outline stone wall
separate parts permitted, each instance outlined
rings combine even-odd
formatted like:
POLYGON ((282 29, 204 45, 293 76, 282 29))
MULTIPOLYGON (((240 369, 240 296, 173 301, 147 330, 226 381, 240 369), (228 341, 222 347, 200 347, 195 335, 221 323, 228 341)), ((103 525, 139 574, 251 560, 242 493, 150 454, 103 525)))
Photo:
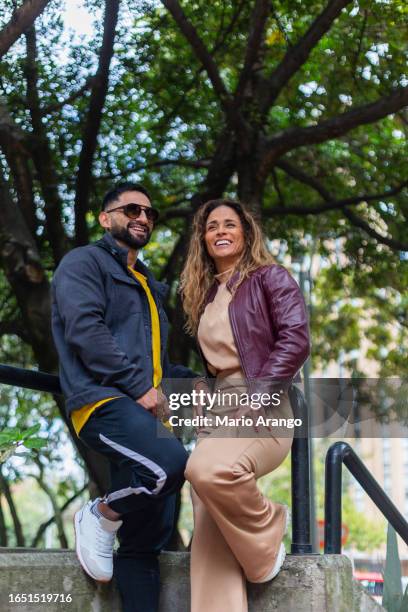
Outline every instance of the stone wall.
MULTIPOLYGON (((97 584, 82 571, 73 551, 44 551, 24 549, 0 549, 0 612, 30 612, 42 610, 53 612, 64 610, 71 612, 121 612, 120 602, 114 583, 107 585, 97 584), (71 595, 73 601, 42 603, 10 603, 10 596, 18 593, 46 595, 56 594, 71 595)), ((371 599, 352 578, 351 565, 346 557, 339 555, 318 555, 296 556, 288 555, 283 568, 275 580, 266 584, 248 586, 250 612, 335 612, 378 612, 383 609, 371 599)), ((161 576, 162 586, 160 612, 189 612, 189 555, 185 553, 164 553, 161 557, 161 576)))

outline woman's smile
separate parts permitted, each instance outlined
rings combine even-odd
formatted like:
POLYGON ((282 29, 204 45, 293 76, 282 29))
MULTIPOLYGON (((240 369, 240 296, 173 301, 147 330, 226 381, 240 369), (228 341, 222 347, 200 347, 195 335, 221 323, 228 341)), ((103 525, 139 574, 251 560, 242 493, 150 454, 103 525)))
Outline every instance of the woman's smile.
POLYGON ((226 269, 235 265, 241 256, 244 249, 244 234, 242 224, 240 219, 236 212, 230 207, 226 206, 219 206, 211 212, 207 219, 204 238, 206 247, 208 254, 213 260, 218 272, 222 272, 226 269))
POLYGON ((232 243, 232 241, 231 240, 221 239, 219 240, 217 240, 214 244, 215 248, 222 248, 229 247, 232 243))

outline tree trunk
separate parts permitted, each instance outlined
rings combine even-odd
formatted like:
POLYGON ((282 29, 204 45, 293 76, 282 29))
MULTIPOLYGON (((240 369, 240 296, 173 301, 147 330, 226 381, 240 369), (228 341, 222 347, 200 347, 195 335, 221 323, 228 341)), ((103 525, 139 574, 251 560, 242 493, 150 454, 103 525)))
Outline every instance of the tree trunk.
POLYGON ((248 151, 248 147, 239 151, 237 158, 238 184, 238 196, 240 201, 248 207, 251 212, 255 215, 259 221, 261 218, 261 213, 262 203, 265 185, 265 178, 259 176, 258 172, 260 155, 260 146, 258 142, 258 138, 254 136, 252 145, 248 151))
POLYGON ((64 528, 62 514, 55 496, 52 490, 45 482, 42 476, 35 478, 39 486, 45 493, 48 497, 51 503, 54 513, 54 520, 57 526, 58 537, 61 547, 67 549, 68 547, 68 543, 64 528))
POLYGON ((14 502, 9 485, 7 480, 1 471, 1 465, 0 467, 0 487, 8 504, 13 523, 16 540, 16 545, 19 547, 25 547, 25 541, 22 528, 14 502))
MULTIPOLYGON (((50 287, 42 266, 36 246, 29 232, 19 209, 12 201, 5 182, 0 185, 0 258, 7 278, 16 297, 35 357, 41 369, 47 372, 54 373, 58 371, 58 359, 52 338, 51 329, 51 308, 50 287)), ((87 449, 78 439, 66 414, 62 397, 55 397, 60 413, 70 432, 75 446, 85 462, 91 476, 96 482, 101 492, 107 489, 109 482, 107 475, 106 463, 94 452, 87 449)))
POLYGON ((5 547, 9 546, 8 545, 8 538, 7 529, 6 525, 5 520, 2 503, 2 495, 0 492, 0 546, 5 547))

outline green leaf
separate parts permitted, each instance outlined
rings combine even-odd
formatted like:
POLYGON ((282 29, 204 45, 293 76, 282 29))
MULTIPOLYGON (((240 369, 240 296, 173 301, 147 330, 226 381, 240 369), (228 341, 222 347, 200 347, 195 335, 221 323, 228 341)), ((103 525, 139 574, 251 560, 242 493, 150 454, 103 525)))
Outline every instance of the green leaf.
POLYGON ((37 424, 33 426, 26 430, 22 431, 22 439, 25 439, 37 433, 40 429, 40 424, 37 424))
POLYGON ((0 446, 8 445, 8 444, 17 442, 20 438, 20 437, 19 433, 12 432, 8 433, 1 432, 0 435, 0 446))
POLYGON ((29 438, 31 439, 24 440, 24 446, 29 449, 38 449, 42 448, 47 445, 47 440, 44 438, 29 438))

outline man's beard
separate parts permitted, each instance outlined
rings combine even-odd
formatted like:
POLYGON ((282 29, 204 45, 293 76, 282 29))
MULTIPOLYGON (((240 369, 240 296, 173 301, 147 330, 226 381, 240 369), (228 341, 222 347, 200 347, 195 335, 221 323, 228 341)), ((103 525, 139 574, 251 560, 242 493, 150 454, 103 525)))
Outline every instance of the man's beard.
POLYGON ((135 249, 139 249, 145 246, 149 242, 151 234, 151 231, 148 230, 145 236, 138 237, 134 235, 129 231, 128 227, 117 227, 113 226, 110 230, 112 237, 119 240, 125 244, 130 248, 135 249))

